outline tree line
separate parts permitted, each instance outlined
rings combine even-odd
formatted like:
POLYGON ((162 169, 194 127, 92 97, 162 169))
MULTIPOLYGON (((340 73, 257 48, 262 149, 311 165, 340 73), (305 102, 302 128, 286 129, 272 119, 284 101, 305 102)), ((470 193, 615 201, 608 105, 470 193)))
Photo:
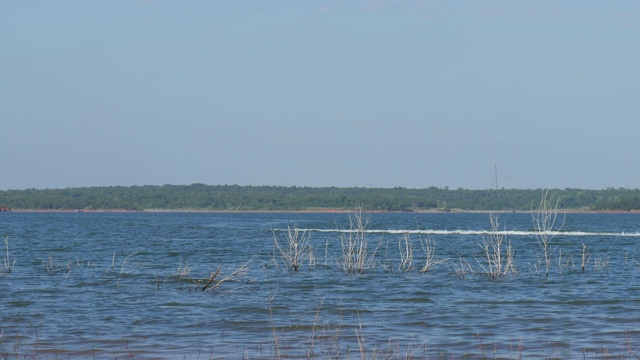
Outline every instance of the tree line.
MULTIPOLYGON (((190 185, 163 185, 91 187, 56 189, 33 189, 0 191, 0 206, 11 209, 54 210, 95 210, 116 209, 136 211, 157 210, 263 211, 272 210, 288 211, 336 209, 341 210, 353 209, 356 204, 366 210, 399 211, 437 210, 444 211, 457 210, 480 211, 528 211, 540 198, 542 189, 517 189, 481 190, 455 189, 432 187, 417 189, 398 187, 390 188, 266 186, 215 185, 194 184, 190 185)), ((549 193, 557 197, 559 209, 594 210, 640 210, 640 189, 610 188, 600 190, 568 189, 551 189, 549 193)))

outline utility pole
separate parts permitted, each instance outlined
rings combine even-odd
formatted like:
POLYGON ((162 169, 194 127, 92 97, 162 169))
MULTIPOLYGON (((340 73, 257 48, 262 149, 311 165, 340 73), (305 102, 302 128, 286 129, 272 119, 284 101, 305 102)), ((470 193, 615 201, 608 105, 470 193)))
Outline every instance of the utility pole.
POLYGON ((495 182, 495 189, 497 192, 498 188, 498 176, 497 163, 494 163, 495 182))

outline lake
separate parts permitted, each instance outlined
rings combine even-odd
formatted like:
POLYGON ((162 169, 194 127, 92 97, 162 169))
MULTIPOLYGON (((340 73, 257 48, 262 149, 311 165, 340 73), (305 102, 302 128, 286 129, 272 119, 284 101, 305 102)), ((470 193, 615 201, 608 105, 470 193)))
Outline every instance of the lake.
MULTIPOLYGON (((366 232, 351 232, 353 218, 345 213, 0 213, 0 234, 6 235, 10 271, 0 276, 0 358, 124 358, 147 359, 182 358, 192 359, 229 358, 273 359, 284 358, 562 358, 639 358, 640 346, 640 214, 615 214, 569 213, 548 246, 549 276, 530 213, 499 213, 498 233, 492 231, 489 213, 365 213, 366 232), (496 277, 490 274, 483 241, 491 240, 493 233, 503 237, 501 259, 507 258, 507 244, 511 246, 513 267, 496 277), (288 229, 298 228, 311 250, 301 255, 299 271, 291 271, 273 239, 288 253, 288 229), (367 244, 364 272, 345 270, 345 244, 363 234, 367 244), (431 249, 433 267, 420 274, 431 249), (213 281, 203 290, 210 277, 218 271, 213 281)), ((1 243, 0 261, 7 258, 5 243, 1 243)))

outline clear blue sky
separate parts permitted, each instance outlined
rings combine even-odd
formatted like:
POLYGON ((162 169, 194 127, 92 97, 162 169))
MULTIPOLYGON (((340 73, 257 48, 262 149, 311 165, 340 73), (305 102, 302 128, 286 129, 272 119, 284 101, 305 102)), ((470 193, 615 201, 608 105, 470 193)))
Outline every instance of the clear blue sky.
POLYGON ((75 1, 1 0, 0 5, 0 189, 51 188, 122 185, 209 184, 325 186, 493 188, 495 163, 498 168, 498 186, 512 188, 640 188, 640 1, 562 0, 411 1, 375 0, 171 1, 155 0, 75 1))

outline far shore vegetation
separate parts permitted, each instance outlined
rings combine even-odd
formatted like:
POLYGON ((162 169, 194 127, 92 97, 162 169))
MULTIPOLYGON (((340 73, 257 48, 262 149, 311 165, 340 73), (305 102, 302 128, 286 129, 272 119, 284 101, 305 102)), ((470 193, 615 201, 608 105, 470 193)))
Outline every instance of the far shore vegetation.
MULTIPOLYGON (((417 189, 398 187, 394 188, 262 186, 217 185, 194 184, 190 185, 163 185, 91 187, 56 189, 33 189, 0 191, 0 207, 4 210, 48 210, 52 211, 95 210, 155 211, 172 210, 217 211, 309 211, 350 210, 356 204, 366 211, 527 211, 539 200, 543 189, 499 189, 481 190, 455 189, 432 187, 417 189)), ((568 189, 548 189, 557 198, 559 209, 582 211, 640 211, 640 189, 612 188, 598 190, 568 189)))

